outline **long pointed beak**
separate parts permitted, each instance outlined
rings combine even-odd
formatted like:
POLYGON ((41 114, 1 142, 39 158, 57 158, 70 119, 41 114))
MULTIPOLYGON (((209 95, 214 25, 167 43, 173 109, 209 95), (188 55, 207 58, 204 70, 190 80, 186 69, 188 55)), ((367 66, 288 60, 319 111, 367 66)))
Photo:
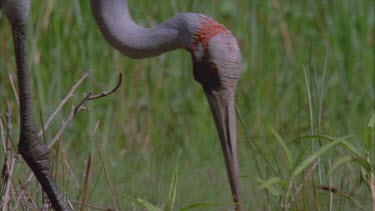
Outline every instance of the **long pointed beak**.
POLYGON ((210 91, 205 91, 211 110, 213 114, 221 144, 224 156, 226 167, 228 177, 232 193, 233 199, 236 204, 236 210, 239 211, 240 209, 240 192, 239 171, 239 167, 237 151, 237 143, 236 120, 235 113, 234 94, 232 95, 225 90, 208 90, 210 91))

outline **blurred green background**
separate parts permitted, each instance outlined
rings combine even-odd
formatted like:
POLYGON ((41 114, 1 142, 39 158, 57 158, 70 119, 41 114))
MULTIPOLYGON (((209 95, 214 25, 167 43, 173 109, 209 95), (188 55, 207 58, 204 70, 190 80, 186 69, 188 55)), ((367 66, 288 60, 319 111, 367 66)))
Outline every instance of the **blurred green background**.
MULTIPOLYGON (((63 111, 59 113, 46 133, 47 142, 53 137, 70 111, 72 105, 77 105, 88 91, 100 92, 113 87, 120 72, 124 74, 124 83, 116 93, 106 98, 88 103, 90 110, 81 112, 65 132, 60 145, 81 187, 77 187, 68 173, 59 183, 72 199, 80 199, 88 153, 94 153, 93 175, 90 187, 89 203, 104 207, 111 204, 113 198, 107 182, 95 143, 99 144, 109 175, 117 193, 117 202, 122 210, 136 210, 141 208, 120 194, 136 195, 162 207, 167 201, 169 186, 178 153, 182 149, 177 190, 177 208, 200 202, 231 202, 222 153, 211 114, 202 89, 193 79, 190 55, 182 49, 149 59, 133 60, 125 57, 110 47, 101 36, 92 16, 88 1, 77 1, 33 0, 31 8, 31 15, 27 26, 30 62, 34 95, 34 114, 39 126, 45 121, 76 82, 88 70, 92 71, 90 77, 78 90, 63 111), (92 135, 98 122, 98 131, 92 135)), ((272 1, 250 0, 169 1, 129 0, 131 14, 138 24, 147 27, 155 25, 178 13, 185 12, 203 13, 223 23, 237 38, 241 48, 243 60, 243 70, 236 96, 239 114, 237 119, 239 154, 244 210, 280 210, 280 200, 263 190, 256 189, 258 185, 251 177, 266 179, 273 175, 271 168, 276 169, 280 176, 287 174, 287 170, 282 168, 281 152, 268 126, 269 124, 287 141, 309 134, 324 134, 336 137, 354 135, 348 141, 362 150, 364 129, 374 110, 375 92, 375 2, 367 0, 272 1), (262 153, 254 149, 254 142, 262 153), (264 156, 273 162, 267 164, 264 156)), ((13 101, 14 129, 10 135, 16 145, 19 131, 16 99, 11 87, 9 76, 16 80, 16 71, 9 23, 3 13, 0 19, 0 114, 5 115, 7 101, 13 101)), ((348 164, 336 172, 333 185, 357 199, 366 209, 370 207, 370 192, 360 181, 359 168, 348 164)), ((321 198, 319 205, 311 205, 314 192, 310 181, 303 195, 305 205, 293 208, 303 210, 327 210, 328 191, 316 190, 321 198)), ((328 161, 347 153, 340 148, 336 148, 322 158, 320 171, 327 172, 328 161)), ((335 195, 334 210, 352 210, 358 208, 354 203, 335 195)), ((313 143, 309 140, 290 145, 293 154, 299 153, 304 147, 313 143)), ((17 166, 20 178, 26 177, 26 164, 22 163, 17 166)), ((316 173, 317 185, 327 185, 328 177, 318 178, 320 174, 316 173)), ((306 154, 320 147, 319 142, 315 142, 306 154)), ((201 210, 221 210, 226 208, 213 208, 201 210)))

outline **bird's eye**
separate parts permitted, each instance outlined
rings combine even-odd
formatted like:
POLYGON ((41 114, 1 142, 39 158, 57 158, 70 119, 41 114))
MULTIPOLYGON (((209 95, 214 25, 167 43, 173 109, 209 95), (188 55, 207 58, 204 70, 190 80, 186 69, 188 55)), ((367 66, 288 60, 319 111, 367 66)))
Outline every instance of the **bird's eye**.
POLYGON ((218 70, 216 64, 213 62, 209 62, 209 69, 211 72, 212 73, 216 75, 218 74, 218 70))

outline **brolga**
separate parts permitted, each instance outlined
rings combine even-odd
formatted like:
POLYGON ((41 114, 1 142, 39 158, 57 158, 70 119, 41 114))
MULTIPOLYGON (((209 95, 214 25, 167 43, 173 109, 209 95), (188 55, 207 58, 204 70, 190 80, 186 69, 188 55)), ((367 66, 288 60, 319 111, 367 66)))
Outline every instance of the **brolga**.
MULTIPOLYGON (((130 16, 128 9, 128 2, 121 0, 91 0, 92 10, 96 21, 103 35, 112 46, 130 58, 144 58, 157 56, 165 52, 181 48, 190 52, 193 60, 193 72, 195 80, 201 84, 206 95, 215 121, 224 156, 229 181, 236 210, 241 210, 240 200, 239 167, 237 155, 235 106, 234 97, 241 70, 241 56, 237 42, 229 30, 209 17, 200 14, 186 13, 177 15, 157 26, 150 28, 144 28, 137 25, 130 16)), ((20 107, 20 134, 18 150, 37 178, 55 210, 67 210, 65 199, 52 177, 49 162, 49 149, 40 139, 36 131, 32 110, 32 100, 25 28, 30 6, 30 0, 0 0, 0 7, 5 13, 12 28, 17 70, 20 107)))
POLYGON ((129 12, 127 0, 91 0, 91 5, 93 14, 102 34, 111 45, 126 56, 134 59, 145 58, 157 56, 163 53, 177 49, 186 49, 192 55, 194 77, 202 86, 208 100, 215 122, 223 152, 233 199, 235 203, 235 209, 240 211, 240 198, 239 167, 237 153, 236 121, 235 112, 235 92, 241 71, 241 56, 237 41, 229 30, 222 25, 205 15, 192 13, 185 13, 179 14, 158 25, 151 28, 145 28, 137 25, 132 18, 129 12))

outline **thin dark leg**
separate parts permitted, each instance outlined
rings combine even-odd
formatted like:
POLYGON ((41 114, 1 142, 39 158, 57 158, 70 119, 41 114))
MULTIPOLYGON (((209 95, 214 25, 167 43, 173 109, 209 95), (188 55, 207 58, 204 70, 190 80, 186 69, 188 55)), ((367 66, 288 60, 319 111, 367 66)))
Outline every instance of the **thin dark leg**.
POLYGON ((40 139, 36 132, 35 123, 33 118, 32 105, 32 98, 30 82, 30 73, 28 63, 27 49, 25 29, 25 25, 22 23, 12 23, 12 29, 16 60, 19 91, 20 107, 21 132, 18 147, 19 152, 32 170, 48 197, 52 205, 55 210, 67 210, 66 203, 63 194, 61 193, 52 177, 49 161, 49 149, 40 139))

